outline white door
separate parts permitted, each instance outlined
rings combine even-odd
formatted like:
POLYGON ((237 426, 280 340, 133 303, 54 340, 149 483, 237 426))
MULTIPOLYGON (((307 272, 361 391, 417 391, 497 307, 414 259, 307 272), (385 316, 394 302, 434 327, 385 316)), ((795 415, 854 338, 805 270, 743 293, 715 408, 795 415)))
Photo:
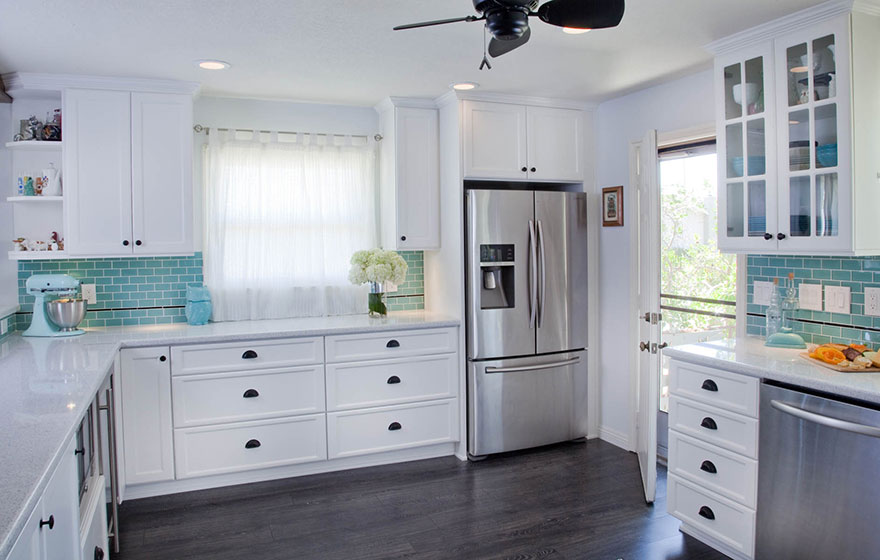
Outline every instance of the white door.
POLYGON ((638 397, 637 420, 637 451, 646 501, 653 504, 656 489, 657 435, 656 431, 660 367, 659 353, 660 329, 660 292, 660 271, 659 267, 660 239, 658 169, 656 131, 650 130, 642 140, 638 154, 638 223, 639 255, 639 335, 640 345, 637 393, 638 397))
POLYGON ((192 98, 188 95, 141 93, 132 93, 131 98, 131 116, 132 226, 134 254, 141 255, 187 253, 193 251, 192 180, 192 98))
POLYGON ((533 180, 560 181, 583 181, 583 113, 578 110, 541 107, 527 107, 527 115, 528 177, 533 180))
POLYGON ((64 94, 64 188, 66 223, 66 250, 74 255, 91 256, 124 254, 132 252, 131 210, 131 138, 130 97, 128 92, 68 89, 64 94))
POLYGON ((465 101, 463 105, 464 117, 464 174, 466 179, 528 179, 526 106, 512 104, 465 101))
POLYGON ((436 109, 404 108, 396 108, 396 135, 396 214, 397 232, 396 247, 401 250, 414 250, 437 249, 440 245, 438 114, 436 109))
POLYGON ((171 393, 170 353, 167 347, 130 349, 122 350, 121 364, 123 417, 122 436, 124 452, 124 473, 126 485, 169 480, 174 480, 173 435, 171 393))

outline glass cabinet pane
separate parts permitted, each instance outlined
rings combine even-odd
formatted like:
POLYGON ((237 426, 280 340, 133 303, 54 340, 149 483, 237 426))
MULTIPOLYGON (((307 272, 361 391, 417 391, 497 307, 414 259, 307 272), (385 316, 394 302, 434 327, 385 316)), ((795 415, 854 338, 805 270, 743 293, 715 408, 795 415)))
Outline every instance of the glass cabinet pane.
POLYGON ((764 174, 766 166, 765 151, 765 133, 764 118, 747 121, 747 152, 748 156, 747 163, 747 174, 751 176, 764 174))
POLYGON ((789 113, 789 148, 790 170, 795 171, 806 170, 810 168, 811 155, 810 140, 809 111, 805 109, 789 113))
POLYGON ((833 103, 816 107, 815 112, 816 161, 816 168, 836 167, 838 162, 837 131, 836 104, 833 103))
POLYGON ((817 101, 827 99, 836 95, 836 86, 833 81, 836 75, 835 46, 834 35, 829 35, 812 41, 814 98, 817 101))
POLYGON ((727 125, 726 130, 726 151, 727 173, 727 178, 735 178, 742 177, 744 169, 743 148, 743 125, 738 122, 734 124, 727 125))
POLYGON ((816 236, 838 236, 838 206, 839 202, 837 173, 824 173, 816 176, 816 236))
POLYGON ((809 101, 809 63, 806 43, 803 43, 790 47, 786 50, 788 93, 789 106, 795 106, 809 101))
MULTIPOLYGON (((764 111, 764 86, 763 63, 763 57, 759 57, 745 61, 745 84, 742 88, 740 100, 741 105, 746 108, 746 115, 755 115, 764 111)), ((736 97, 736 91, 734 93, 736 97)))
POLYGON ((726 120, 737 118, 742 116, 741 99, 741 65, 738 63, 725 67, 724 71, 725 109, 726 120))
POLYGON ((766 185, 764 180, 759 181, 750 181, 748 184, 748 237, 761 237, 767 232, 766 225, 766 185))
POLYGON ((811 197, 809 176, 799 176, 790 178, 790 235, 793 237, 803 237, 810 236, 810 228, 811 206, 810 201, 811 197))
POLYGON ((727 186, 726 200, 727 210, 727 237, 743 237, 744 229, 744 208, 743 183, 729 183, 727 186))

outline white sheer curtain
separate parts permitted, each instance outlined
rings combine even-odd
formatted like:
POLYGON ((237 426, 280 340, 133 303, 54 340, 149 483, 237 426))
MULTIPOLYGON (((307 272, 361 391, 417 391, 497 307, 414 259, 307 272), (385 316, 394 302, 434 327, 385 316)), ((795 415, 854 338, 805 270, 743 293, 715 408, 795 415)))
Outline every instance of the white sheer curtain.
POLYGON ((205 159, 205 281, 211 292, 214 306, 213 319, 219 321, 352 314, 365 312, 367 287, 350 285, 347 278, 350 256, 354 251, 377 246, 375 152, 372 146, 354 146, 348 137, 338 146, 331 136, 319 144, 316 136, 296 135, 294 142, 279 141, 275 133, 266 142, 255 132, 252 140, 235 139, 235 133, 211 131, 205 159))

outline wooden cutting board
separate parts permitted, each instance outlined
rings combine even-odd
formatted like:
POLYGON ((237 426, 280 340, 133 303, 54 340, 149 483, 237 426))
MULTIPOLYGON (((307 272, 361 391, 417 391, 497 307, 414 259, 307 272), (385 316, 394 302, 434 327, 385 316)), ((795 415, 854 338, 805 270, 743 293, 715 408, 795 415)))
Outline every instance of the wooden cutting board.
POLYGON ((880 368, 873 366, 862 369, 854 369, 847 367, 827 363, 823 361, 811 358, 807 352, 803 352, 798 355, 811 363, 818 365, 840 372, 852 373, 875 372, 880 372, 880 368))

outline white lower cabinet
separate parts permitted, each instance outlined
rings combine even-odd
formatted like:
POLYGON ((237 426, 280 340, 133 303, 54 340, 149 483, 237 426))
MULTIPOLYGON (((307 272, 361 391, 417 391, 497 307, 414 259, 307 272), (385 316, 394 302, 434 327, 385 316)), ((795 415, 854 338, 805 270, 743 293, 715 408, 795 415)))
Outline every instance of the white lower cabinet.
POLYGON ((97 491, 94 496, 81 506, 81 519, 80 532, 82 560, 102 560, 109 557, 108 536, 107 509, 104 499, 104 476, 99 476, 95 479, 97 491))
POLYGON ((682 530, 734 558, 747 560, 754 557, 758 468, 758 412, 759 384, 758 379, 672 360, 670 371, 668 486, 668 512, 682 521, 682 530))

